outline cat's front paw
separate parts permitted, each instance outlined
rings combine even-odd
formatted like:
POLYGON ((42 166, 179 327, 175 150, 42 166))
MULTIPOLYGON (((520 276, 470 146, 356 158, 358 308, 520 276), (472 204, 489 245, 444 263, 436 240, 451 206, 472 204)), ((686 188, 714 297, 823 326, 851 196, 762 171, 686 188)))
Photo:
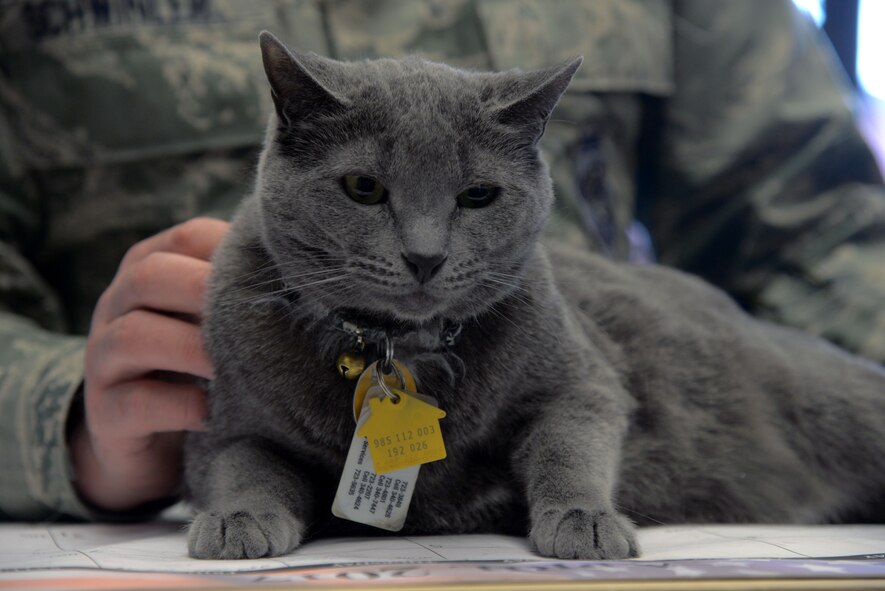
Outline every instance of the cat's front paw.
POLYGON ((188 548, 191 557, 205 559, 236 559, 270 557, 282 555, 295 549, 301 542, 303 527, 299 521, 286 512, 265 511, 259 512, 240 510, 213 510, 199 513, 189 527, 188 548))
POLYGON ((587 510, 579 508, 572 508, 567 510, 552 509, 543 513, 533 525, 530 535, 530 540, 538 552, 544 556, 568 559, 598 560, 603 559, 620 559, 638 556, 638 549, 633 526, 627 518, 611 510, 587 510))

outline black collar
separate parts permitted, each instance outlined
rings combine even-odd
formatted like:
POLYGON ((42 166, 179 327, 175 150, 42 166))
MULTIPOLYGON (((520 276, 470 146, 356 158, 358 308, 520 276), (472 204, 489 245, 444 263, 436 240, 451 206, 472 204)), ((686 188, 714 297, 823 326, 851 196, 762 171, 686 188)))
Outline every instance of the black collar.
POLYGON ((444 319, 433 321, 425 325, 421 324, 391 320, 386 322, 379 319, 352 311, 336 311, 329 315, 330 324, 337 330, 350 336, 354 340, 355 348, 361 349, 368 344, 378 350, 382 350, 386 339, 394 341, 398 348, 401 344, 404 348, 428 351, 436 351, 454 346, 461 334, 462 323, 444 319))

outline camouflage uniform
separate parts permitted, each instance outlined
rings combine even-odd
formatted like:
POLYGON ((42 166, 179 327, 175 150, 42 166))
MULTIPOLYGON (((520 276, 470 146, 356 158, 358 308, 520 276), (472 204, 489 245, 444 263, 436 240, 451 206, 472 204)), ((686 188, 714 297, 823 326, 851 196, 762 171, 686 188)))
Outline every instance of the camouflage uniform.
POLYGON ((248 188, 269 105, 257 44, 257 31, 268 27, 292 46, 344 59, 417 53, 464 67, 483 69, 536 68, 582 54, 586 60, 549 126, 543 146, 555 178, 559 202, 550 232, 625 261, 632 257, 637 216, 650 229, 660 261, 698 273, 729 291, 747 308, 770 319, 796 325, 882 362, 885 358, 885 190, 875 163, 854 125, 841 79, 834 74, 833 59, 809 23, 795 14, 789 1, 529 0, 376 1, 221 0, 5 0, 0 21, 0 300, 5 311, 0 323, 0 511, 13 518, 36 519, 61 514, 96 517, 73 493, 65 443, 66 419, 82 377, 83 337, 93 308, 129 244, 198 214, 225 217, 248 188))

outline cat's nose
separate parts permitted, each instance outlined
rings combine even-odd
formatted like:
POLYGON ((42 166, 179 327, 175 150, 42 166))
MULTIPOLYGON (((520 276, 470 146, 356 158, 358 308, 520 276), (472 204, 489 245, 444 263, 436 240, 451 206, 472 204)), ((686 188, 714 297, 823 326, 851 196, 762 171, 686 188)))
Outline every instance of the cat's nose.
POLYGON ((447 258, 447 254, 442 254, 426 255, 415 253, 402 253, 402 257, 406 265, 416 278, 420 284, 424 284, 437 274, 447 258))

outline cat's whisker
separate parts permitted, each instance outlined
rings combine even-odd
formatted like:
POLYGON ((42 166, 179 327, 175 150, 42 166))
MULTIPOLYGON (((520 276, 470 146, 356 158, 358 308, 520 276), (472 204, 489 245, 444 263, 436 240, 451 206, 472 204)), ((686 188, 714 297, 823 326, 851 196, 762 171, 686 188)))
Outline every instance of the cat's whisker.
MULTIPOLYGON (((496 285, 506 286, 507 287, 515 289, 509 293, 507 297, 511 297, 524 304, 531 305, 532 301, 528 296, 529 292, 527 289, 516 286, 508 282, 502 281, 489 277, 485 277, 484 280, 491 282, 496 285), (525 293, 520 293, 521 291, 525 293)), ((486 284, 487 287, 492 287, 494 286, 486 284)))
POLYGON ((273 313, 278 320, 295 323, 312 316, 318 301, 321 302, 326 298, 322 297, 313 297, 309 300, 305 301, 298 299, 289 299, 278 297, 275 300, 275 309, 273 313))
POLYGON ((488 267, 486 270, 487 273, 491 273, 493 275, 497 275, 501 277, 506 277, 509 279, 514 279, 517 281, 525 281, 525 275, 518 275, 514 273, 506 273, 497 269, 494 267, 488 267))
POLYGON ((512 288, 516 292, 521 292, 521 295, 524 297, 532 293, 525 287, 516 283, 490 275, 486 275, 485 279, 512 288))
POLYGON ((279 289, 267 292, 263 292, 250 297, 241 298, 239 302, 248 304, 257 302, 266 299, 271 300, 277 298, 282 298, 292 293, 295 293, 305 288, 328 283, 344 280, 345 276, 335 276, 293 286, 286 286, 279 289))
POLYGON ((296 285, 288 285, 277 291, 280 293, 287 293, 296 292, 309 287, 347 279, 344 275, 336 275, 335 277, 329 277, 296 285))
POLYGON ((279 277, 281 281, 285 282, 303 277, 313 276, 332 273, 340 273, 347 268, 343 265, 339 266, 326 268, 283 276, 279 277))
POLYGON ((486 273, 495 277, 499 277, 502 279, 506 279, 510 281, 514 281, 520 284, 525 282, 525 275, 515 275, 512 273, 505 273, 501 271, 496 271, 493 269, 488 269, 486 273))
POLYGON ((323 268, 329 265, 342 265, 348 262, 348 257, 337 255, 320 256, 318 255, 299 255, 298 259, 302 260, 305 266, 311 266, 317 268, 323 268))
POLYGON ((669 524, 637 511, 619 505, 618 510, 620 511, 633 514, 643 518, 651 522, 655 523, 659 525, 669 525, 669 524))
MULTIPOLYGON (((241 282, 258 275, 264 273, 277 266, 276 261, 270 259, 258 267, 244 274, 233 277, 237 282, 241 282)), ((336 260, 344 261, 346 257, 343 255, 329 253, 325 255, 310 255, 311 260, 322 262, 330 262, 336 260)), ((253 247, 258 251, 259 247, 253 247)))
POLYGON ((299 253, 306 258, 318 260, 328 260, 332 259, 345 260, 350 257, 348 255, 340 253, 333 253, 329 252, 317 253, 301 252, 303 253, 299 253))
POLYGON ((501 272, 491 268, 486 272, 497 276, 504 277, 521 281, 525 279, 524 275, 519 275, 501 272))
POLYGON ((235 294, 239 292, 245 291, 271 284, 275 282, 280 282, 285 285, 288 280, 301 278, 303 277, 321 275, 326 275, 344 270, 344 267, 342 266, 296 274, 280 277, 275 277, 271 279, 247 285, 229 292, 235 294))
MULTIPOLYGON (((520 330, 523 335, 527 334, 522 326, 512 320, 509 316, 499 309, 502 303, 499 301, 489 306, 487 310, 494 315, 499 318, 506 320, 520 330)), ((478 285, 495 290, 499 289, 497 285, 490 284, 479 282, 478 285)), ((517 294, 510 294, 515 298, 517 294)))
POLYGON ((498 304, 496 303, 488 307, 487 311, 495 317, 507 322, 511 325, 519 332, 522 337, 527 338, 531 337, 524 327, 513 320, 502 311, 497 308, 498 304))
POLYGON ((491 273, 487 273, 483 276, 483 280, 484 279, 497 282, 508 286, 514 288, 524 289, 520 285, 513 282, 509 280, 500 278, 491 273))
POLYGON ((513 326, 519 333, 521 337, 531 338, 531 335, 522 324, 513 319, 505 310, 502 310, 502 302, 496 302, 488 307, 487 310, 495 317, 504 320, 513 326))
POLYGON ((267 271, 276 265, 275 261, 270 260, 257 268, 246 273, 234 277, 233 280, 237 282, 241 282, 245 280, 256 276, 267 271))

